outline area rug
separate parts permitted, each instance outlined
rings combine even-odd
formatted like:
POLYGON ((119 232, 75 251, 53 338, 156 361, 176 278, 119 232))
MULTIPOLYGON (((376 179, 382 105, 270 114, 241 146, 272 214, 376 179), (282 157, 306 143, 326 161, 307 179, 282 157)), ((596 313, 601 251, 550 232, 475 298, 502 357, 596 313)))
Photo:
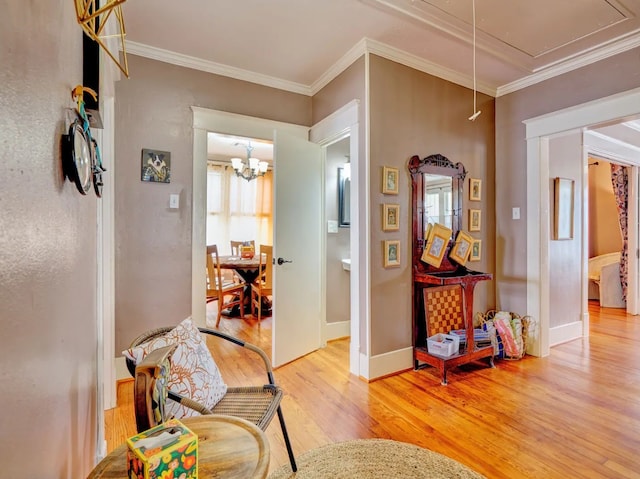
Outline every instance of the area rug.
POLYGON ((271 473, 267 479, 387 479, 396 478, 461 479, 486 479, 485 477, 452 459, 440 454, 411 444, 383 439, 362 439, 326 445, 309 451, 297 457, 298 472, 292 474, 290 465, 283 466, 271 473))

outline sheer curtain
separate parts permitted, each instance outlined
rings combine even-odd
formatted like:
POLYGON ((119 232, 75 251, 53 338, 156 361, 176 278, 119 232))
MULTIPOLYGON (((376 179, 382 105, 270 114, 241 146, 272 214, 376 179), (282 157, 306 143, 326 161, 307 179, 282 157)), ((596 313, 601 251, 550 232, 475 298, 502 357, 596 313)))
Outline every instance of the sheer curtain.
POLYGON ((272 244, 272 235, 273 231, 272 220, 272 172, 268 171, 265 175, 251 181, 236 176, 231 166, 209 165, 207 173, 207 214, 206 237, 207 244, 217 244, 221 255, 231 255, 230 241, 245 241, 254 240, 257 248, 262 244, 272 244))

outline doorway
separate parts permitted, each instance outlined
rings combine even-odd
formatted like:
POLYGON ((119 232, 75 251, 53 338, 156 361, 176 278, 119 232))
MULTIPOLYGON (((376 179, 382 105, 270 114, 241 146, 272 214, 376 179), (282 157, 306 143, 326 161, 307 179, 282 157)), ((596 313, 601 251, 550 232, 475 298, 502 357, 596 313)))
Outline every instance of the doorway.
MULTIPOLYGON (((551 338, 550 309, 550 293, 549 289, 551 270, 549 250, 551 200, 550 202, 549 145, 551 138, 570 132, 577 132, 595 125, 600 125, 617 123, 623 118, 632 118, 639 115, 640 89, 633 90, 594 101, 525 121, 527 145, 526 175, 532 188, 527 197, 527 310, 530 315, 539 319, 539 333, 532 343, 532 354, 539 356, 548 356, 551 345, 557 343, 557 338, 551 338)), ((638 265, 636 260, 634 265, 629 265, 629 278, 638 281, 638 265)), ((584 147, 583 154, 583 182, 586 175, 588 151, 584 147)), ((637 302, 637 285, 629 289, 634 292, 629 299, 633 302, 637 302)), ((584 247, 582 271, 587 271, 587 255, 584 247)), ((587 307, 586 290, 585 285, 583 307, 587 307)), ((629 244, 629 251, 635 251, 638 246, 629 244)), ((583 318, 588 318, 588 311, 583 311, 583 318)), ((637 188, 633 192, 637 199, 637 188)), ((636 255, 628 255, 632 258, 636 255)))

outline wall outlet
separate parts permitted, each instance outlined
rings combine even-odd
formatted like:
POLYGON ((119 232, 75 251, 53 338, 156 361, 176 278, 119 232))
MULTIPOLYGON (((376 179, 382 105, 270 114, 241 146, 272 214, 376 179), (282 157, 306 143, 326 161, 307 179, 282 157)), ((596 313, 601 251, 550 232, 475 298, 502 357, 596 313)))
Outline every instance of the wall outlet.
POLYGON ((328 233, 338 233, 338 222, 335 220, 328 220, 328 233))
POLYGON ((518 207, 513 207, 512 210, 512 218, 513 220, 517 220, 520 219, 520 208, 518 207))

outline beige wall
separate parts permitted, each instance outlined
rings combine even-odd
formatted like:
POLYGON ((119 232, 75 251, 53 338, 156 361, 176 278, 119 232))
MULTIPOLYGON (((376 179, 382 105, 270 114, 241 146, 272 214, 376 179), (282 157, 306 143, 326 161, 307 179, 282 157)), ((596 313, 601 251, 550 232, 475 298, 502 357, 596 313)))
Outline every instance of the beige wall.
POLYGON ((524 120, 617 93, 640 87, 638 68, 640 61, 640 47, 501 97, 496 99, 496 186, 496 237, 496 252, 497 302, 505 309, 526 314, 526 269, 527 251, 526 247, 527 231, 525 220, 527 191, 530 186, 526 177, 526 145, 524 120), (511 207, 521 207, 521 220, 511 220, 511 207))
MULTIPOLYGON (((94 464, 97 433, 96 382, 96 200, 94 195, 81 196, 70 182, 64 181, 61 166, 60 142, 64 127, 64 109, 71 106, 70 88, 82 82, 82 32, 76 22, 73 1, 54 0, 46 2, 3 2, 0 22, 0 215, 0 335, 3 343, 0 349, 0 408, 2 416, 0 430, 0 477, 73 479, 87 476, 94 464)), ((113 181, 107 173, 105 181, 113 181)))
MULTIPOLYGON (((350 258, 350 227, 339 227, 337 233, 327 233, 326 254, 326 323, 348 322, 350 318, 350 273, 344 270, 342 264, 342 258, 350 258)), ((326 219, 338 222, 339 217, 338 210, 338 168, 343 166, 348 159, 344 156, 349 154, 350 139, 346 138, 329 146, 326 153, 325 178, 325 208, 326 219)))
MULTIPOLYGON (((468 116, 473 112, 473 92, 468 89, 371 54, 370 65, 370 161, 371 245, 371 355, 377 355, 411 346, 411 305, 412 273, 410 261, 411 230, 411 178, 407 169, 407 162, 415 153, 422 158, 438 152, 454 162, 462 162, 468 173, 464 191, 463 227, 467 229, 468 191, 468 178, 480 178, 483 182, 483 201, 472 206, 482 210, 482 230, 472 235, 483 240, 484 249, 481 262, 468 264, 471 269, 494 273, 494 255, 491 247, 494 243, 494 99, 482 94, 478 95, 478 108, 483 112, 475 122, 467 121, 468 116), (400 232, 383 232, 381 209, 383 203, 400 203, 400 232), (395 196, 381 194, 382 166, 397 167, 400 173, 399 194, 395 196), (401 240, 401 268, 383 268, 383 240, 401 240)), ((476 285, 474 312, 494 308, 494 281, 484 281, 476 285)))
POLYGON ((116 328, 115 351, 116 357, 139 334, 148 329, 175 324, 191 313, 191 247, 193 131, 191 105, 297 124, 311 125, 311 98, 304 96, 134 56, 129 54, 130 79, 119 81, 116 90, 116 166, 117 172, 115 212, 116 232, 116 266, 115 271, 116 293, 116 328), (171 184, 144 183, 140 181, 140 158, 142 148, 152 148, 171 152, 171 184), (168 205, 170 193, 180 195, 180 210, 169 210, 168 205))
POLYGON ((589 257, 622 250, 622 240, 618 217, 618 213, 611 180, 611 163, 601 159, 590 158, 588 171, 589 183, 589 257))
MULTIPOLYGON (((582 134, 580 132, 551 139, 549 143, 550 203, 552 209, 555 204, 553 178, 559 177, 574 180, 574 191, 573 238, 564 240, 552 240, 549 245, 550 281, 549 291, 551 307, 550 312, 550 326, 554 327, 581 320, 582 270, 583 259, 582 254, 582 243, 583 235, 581 226, 583 214, 582 199, 582 134), (567 298, 576 298, 576 301, 567 301, 567 298)), ((553 223, 554 215, 550 215, 550 231, 553 232, 553 223)))

